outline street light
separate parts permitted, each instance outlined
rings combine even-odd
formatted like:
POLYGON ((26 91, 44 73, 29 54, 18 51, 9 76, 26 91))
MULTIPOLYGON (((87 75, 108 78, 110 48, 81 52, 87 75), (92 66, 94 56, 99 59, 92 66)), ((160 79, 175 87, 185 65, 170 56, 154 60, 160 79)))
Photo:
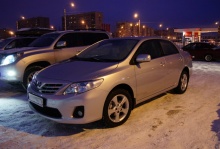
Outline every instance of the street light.
POLYGON ((138 25, 139 27, 138 34, 140 37, 140 19, 137 13, 135 13, 134 16, 134 18, 139 18, 138 25))
MULTIPOLYGON (((84 20, 81 21, 82 25, 85 25, 85 29, 88 29, 88 26, 84 20)), ((84 28, 84 27, 83 26, 83 28, 84 28)))
MULTIPOLYGON (((162 28, 163 25, 161 24, 159 24, 159 27, 162 28)), ((162 29, 159 30, 161 30, 161 38, 162 36, 162 29)))
POLYGON ((9 34, 12 36, 14 36, 14 32, 13 31, 9 31, 9 34))
MULTIPOLYGON (((66 18, 67 20, 66 15, 66 9, 64 7, 64 30, 68 29, 67 28, 67 23, 66 18)), ((74 7, 75 5, 72 1, 70 4, 71 7, 74 7)))

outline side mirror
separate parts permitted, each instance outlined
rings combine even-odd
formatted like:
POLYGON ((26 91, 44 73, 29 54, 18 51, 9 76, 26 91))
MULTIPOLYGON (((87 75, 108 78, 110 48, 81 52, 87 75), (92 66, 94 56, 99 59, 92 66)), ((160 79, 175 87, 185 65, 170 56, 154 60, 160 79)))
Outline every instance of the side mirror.
POLYGON ((56 48, 61 48, 66 47, 67 43, 66 45, 66 41, 59 41, 58 43, 57 41, 56 48))
POLYGON ((136 62, 140 63, 143 62, 150 62, 151 60, 151 56, 148 54, 141 54, 136 57, 136 62))

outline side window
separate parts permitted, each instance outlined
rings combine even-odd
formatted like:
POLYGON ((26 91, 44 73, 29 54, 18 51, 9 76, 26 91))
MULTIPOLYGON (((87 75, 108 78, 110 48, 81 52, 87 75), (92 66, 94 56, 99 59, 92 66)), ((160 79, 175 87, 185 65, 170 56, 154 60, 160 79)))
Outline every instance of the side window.
POLYGON ((144 42, 140 45, 140 46, 138 50, 138 54, 147 54, 151 55, 151 58, 154 59, 162 56, 162 54, 159 44, 158 46, 158 42, 155 40, 149 40, 144 42))
POLYGON ((23 46, 23 42, 22 39, 18 39, 16 43, 16 48, 18 48, 23 46))
POLYGON ((18 41, 15 40, 11 42, 5 47, 5 50, 11 49, 16 47, 16 42, 18 41))
POLYGON ((165 56, 166 55, 170 55, 174 54, 179 53, 178 49, 176 48, 174 44, 168 41, 164 40, 160 40, 160 44, 163 50, 165 56))
POLYGON ((189 50, 188 49, 190 50, 195 48, 195 44, 189 43, 191 44, 186 45, 185 48, 185 49, 189 50))
POLYGON ((207 49, 211 48, 211 45, 209 44, 203 43, 201 49, 207 49))
POLYGON ((87 46, 85 45, 90 45, 104 39, 108 39, 109 38, 107 34, 103 33, 84 33, 84 45, 87 46))
POLYGON ((59 40, 60 41, 66 41, 66 47, 70 47, 85 46, 90 45, 94 43, 104 39, 108 39, 109 38, 107 34, 103 33, 91 33, 79 32, 77 33, 69 33, 62 36, 59 40))
POLYGON ((202 44, 198 43, 196 44, 195 45, 195 50, 200 50, 202 46, 200 45, 202 44))
POLYGON ((28 46, 29 44, 35 40, 35 38, 26 38, 22 40, 22 46, 28 46))
POLYGON ((74 43, 74 45, 73 43, 74 47, 83 46, 85 46, 84 41, 85 43, 84 38, 84 33, 72 33, 73 36, 72 39, 74 43))
POLYGON ((192 44, 192 50, 195 50, 196 48, 196 44, 192 44))
POLYGON ((66 41, 66 47, 73 47, 82 46, 83 45, 82 41, 83 43, 82 36, 80 33, 69 33, 64 35, 58 40, 61 41, 66 41))

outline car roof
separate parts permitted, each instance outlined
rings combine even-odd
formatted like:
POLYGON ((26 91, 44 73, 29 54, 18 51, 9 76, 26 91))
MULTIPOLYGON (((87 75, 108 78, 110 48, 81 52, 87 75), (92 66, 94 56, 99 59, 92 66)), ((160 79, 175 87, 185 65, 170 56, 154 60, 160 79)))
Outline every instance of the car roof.
POLYGON ((72 33, 76 32, 87 33, 105 33, 109 36, 112 36, 110 32, 104 30, 94 29, 87 29, 89 30, 81 29, 75 29, 77 30, 72 30, 60 31, 56 31, 44 34, 44 35, 49 34, 59 34, 72 33))
POLYGON ((109 32, 102 30, 67 30, 65 31, 56 31, 48 33, 46 34, 59 33, 66 33, 79 32, 100 32, 104 33, 102 32, 107 33, 109 32))
POLYGON ((15 39, 19 39, 32 38, 37 38, 39 37, 26 36, 25 37, 21 36, 18 36, 14 37, 10 37, 5 39, 13 39, 11 40, 15 39))
POLYGON ((121 37, 113 38, 112 40, 116 39, 120 40, 121 39, 131 39, 144 40, 156 39, 159 40, 159 39, 162 40, 167 40, 167 39, 156 36, 149 36, 145 37, 121 37))

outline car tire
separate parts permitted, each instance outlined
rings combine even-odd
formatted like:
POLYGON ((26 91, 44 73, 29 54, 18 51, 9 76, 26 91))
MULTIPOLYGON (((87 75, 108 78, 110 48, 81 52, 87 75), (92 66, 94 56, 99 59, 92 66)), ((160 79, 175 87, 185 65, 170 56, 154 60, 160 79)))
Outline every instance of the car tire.
POLYGON ((44 67, 38 66, 33 66, 28 68, 25 70, 25 71, 23 79, 23 83, 22 84, 25 90, 27 89, 28 85, 31 81, 34 74, 36 72, 42 69, 44 67))
POLYGON ((175 92, 179 94, 183 94, 186 90, 188 86, 189 79, 189 75, 187 71, 183 71, 180 76, 179 80, 178 85, 174 90, 175 92))
POLYGON ((212 61, 213 58, 212 55, 208 54, 206 55, 205 55, 204 59, 206 59, 204 60, 208 62, 212 61))
POLYGON ((123 89, 115 89, 117 90, 113 90, 108 96, 105 102, 103 112, 103 121, 105 126, 108 127, 115 127, 120 125, 127 121, 127 120, 130 115, 132 107, 132 100, 131 96, 128 91, 127 91, 123 89))

